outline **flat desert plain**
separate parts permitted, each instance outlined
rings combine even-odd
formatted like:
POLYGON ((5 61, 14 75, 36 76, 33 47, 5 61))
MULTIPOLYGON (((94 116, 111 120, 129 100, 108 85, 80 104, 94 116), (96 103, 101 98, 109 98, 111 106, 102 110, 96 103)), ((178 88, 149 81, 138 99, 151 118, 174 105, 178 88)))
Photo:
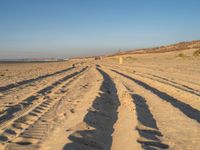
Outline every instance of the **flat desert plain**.
POLYGON ((73 59, 63 62, 39 63, 4 63, 0 64, 0 149, 11 150, 33 150, 37 149, 44 150, 138 150, 142 149, 149 150, 165 149, 180 150, 200 150, 200 57, 193 55, 196 49, 184 49, 186 50, 155 53, 129 54, 102 57, 101 59, 87 58, 73 59), (123 59, 123 63, 119 64, 119 58, 123 59))

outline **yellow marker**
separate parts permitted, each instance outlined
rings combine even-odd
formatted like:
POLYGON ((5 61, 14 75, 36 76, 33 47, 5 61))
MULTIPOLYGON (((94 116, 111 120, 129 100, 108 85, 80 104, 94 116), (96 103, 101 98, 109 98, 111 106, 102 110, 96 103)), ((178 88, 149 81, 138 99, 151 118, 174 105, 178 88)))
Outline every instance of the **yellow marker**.
POLYGON ((120 65, 123 64, 123 59, 120 55, 119 59, 119 63, 120 65))

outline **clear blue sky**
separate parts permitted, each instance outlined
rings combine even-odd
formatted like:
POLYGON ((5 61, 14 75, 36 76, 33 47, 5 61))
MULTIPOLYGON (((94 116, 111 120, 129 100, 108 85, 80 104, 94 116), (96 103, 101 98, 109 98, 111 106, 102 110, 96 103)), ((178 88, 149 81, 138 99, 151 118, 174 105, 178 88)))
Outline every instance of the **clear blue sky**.
POLYGON ((145 47, 149 47, 173 43, 181 41, 187 41, 200 39, 200 0, 0 0, 0 58, 46 57, 65 57, 111 53, 123 48, 124 50, 145 47))

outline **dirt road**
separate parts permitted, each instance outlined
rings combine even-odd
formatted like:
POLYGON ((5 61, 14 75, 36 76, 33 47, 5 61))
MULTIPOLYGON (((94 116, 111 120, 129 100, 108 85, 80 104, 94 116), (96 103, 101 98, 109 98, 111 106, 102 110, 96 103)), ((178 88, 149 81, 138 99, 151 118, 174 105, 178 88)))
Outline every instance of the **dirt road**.
POLYGON ((33 150, 37 149, 46 150, 110 150, 130 150, 134 149, 138 150, 143 149, 149 150, 160 149, 191 150, 199 150, 200 144, 200 84, 194 80, 198 78, 198 70, 192 79, 187 80, 187 73, 181 76, 177 75, 180 72, 169 74, 168 70, 160 71, 158 66, 155 70, 153 66, 146 68, 143 66, 119 65, 111 61, 104 62, 100 61, 89 61, 72 67, 72 62, 66 63, 64 67, 59 68, 52 70, 46 74, 42 72, 32 77, 28 75, 24 75, 22 79, 12 79, 6 84, 5 80, 2 80, 0 91, 0 149, 13 150, 33 150))

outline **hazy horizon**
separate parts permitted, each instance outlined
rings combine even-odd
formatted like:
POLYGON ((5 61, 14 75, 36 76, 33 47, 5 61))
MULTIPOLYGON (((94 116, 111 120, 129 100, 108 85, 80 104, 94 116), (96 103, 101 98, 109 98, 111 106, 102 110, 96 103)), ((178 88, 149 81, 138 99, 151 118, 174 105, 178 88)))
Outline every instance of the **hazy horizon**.
POLYGON ((154 0, 150 1, 144 0, 122 0, 101 0, 103 1, 91 0, 84 1, 78 0, 71 0, 67 1, 61 0, 31 0, 33 1, 20 0, 16 1, 12 0, 9 1, 3 0, 0 3, 0 18, 1 22, 0 27, 0 59, 36 58, 64 58, 93 55, 110 54, 118 51, 119 50, 127 50, 141 48, 146 48, 177 43, 177 42, 197 40, 200 39, 200 20, 198 19, 200 15, 200 1, 196 0, 191 1, 187 0, 172 0, 166 1, 154 0))

